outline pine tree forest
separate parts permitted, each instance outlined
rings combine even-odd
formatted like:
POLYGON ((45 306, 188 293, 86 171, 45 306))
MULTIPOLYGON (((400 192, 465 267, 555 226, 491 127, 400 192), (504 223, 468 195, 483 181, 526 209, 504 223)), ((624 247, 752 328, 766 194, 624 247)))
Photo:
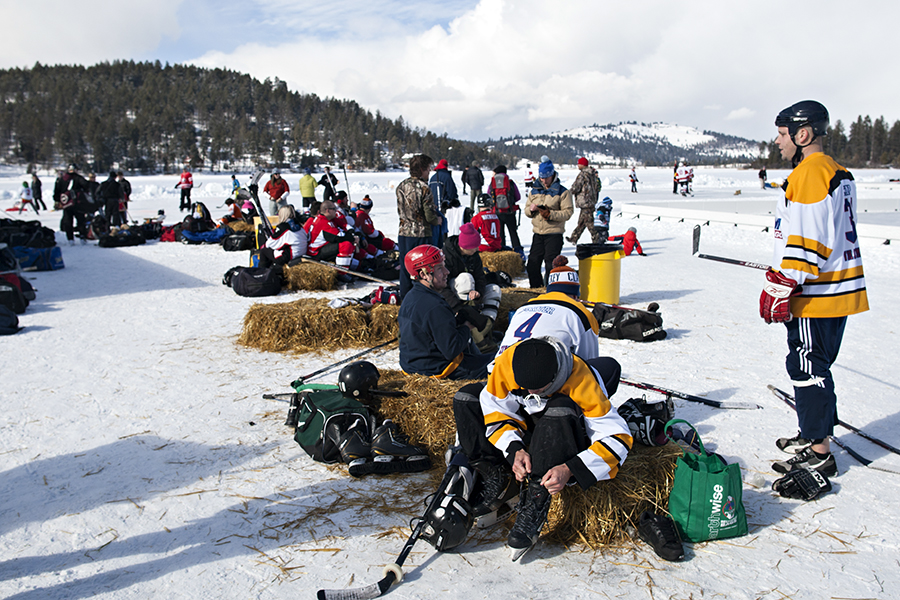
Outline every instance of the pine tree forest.
POLYGON ((227 70, 144 62, 123 61, 90 66, 43 66, 38 63, 33 68, 0 70, 0 161, 51 168, 73 163, 85 171, 101 172, 115 166, 134 172, 174 172, 187 163, 194 169, 225 171, 257 165, 306 167, 320 164, 345 165, 349 168, 382 170, 399 163, 409 154, 425 153, 437 160, 444 157, 453 165, 479 164, 486 167, 509 162, 511 157, 494 152, 483 144, 457 140, 406 125, 402 117, 393 120, 361 108, 356 102, 288 91, 286 83, 277 79, 260 82, 251 76, 227 70))

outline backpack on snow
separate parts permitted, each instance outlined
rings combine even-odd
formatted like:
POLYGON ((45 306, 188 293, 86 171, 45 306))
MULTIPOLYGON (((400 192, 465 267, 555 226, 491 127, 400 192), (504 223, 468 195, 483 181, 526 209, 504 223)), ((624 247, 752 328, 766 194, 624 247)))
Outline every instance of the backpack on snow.
POLYGON ((352 428, 356 428, 365 433, 369 441, 374 430, 374 417, 366 407, 357 400, 345 398, 337 387, 333 385, 298 384, 295 388, 297 392, 292 395, 287 424, 295 427, 294 439, 313 460, 328 464, 342 461, 339 446, 341 436, 352 428))
POLYGON ((235 271, 231 279, 231 287, 238 295, 246 297, 261 297, 278 295, 281 291, 283 283, 283 270, 281 266, 272 268, 248 267, 235 271))
POLYGON ((223 240, 223 249, 229 252, 249 250, 253 249, 255 245, 255 235, 249 232, 236 232, 226 236, 223 240))
POLYGON ((18 318, 13 310, 2 304, 0 304, 0 335, 11 335, 16 333, 22 329, 19 325, 18 318))
POLYGON ((665 339, 667 334, 663 328, 663 319, 659 313, 632 309, 620 308, 596 304, 592 311, 600 326, 599 337, 610 339, 624 339, 645 342, 665 339))
POLYGON ((512 203, 511 199, 510 180, 506 173, 499 173, 494 175, 493 181, 494 185, 494 189, 493 190, 496 208, 504 210, 509 209, 512 203))

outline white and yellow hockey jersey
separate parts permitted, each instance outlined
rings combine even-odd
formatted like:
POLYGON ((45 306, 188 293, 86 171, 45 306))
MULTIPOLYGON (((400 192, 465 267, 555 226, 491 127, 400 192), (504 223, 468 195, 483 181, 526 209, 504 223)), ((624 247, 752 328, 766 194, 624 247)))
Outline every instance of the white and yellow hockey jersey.
MULTIPOLYGON (((609 401, 605 387, 598 373, 577 356, 572 356, 571 371, 568 377, 554 393, 564 394, 573 400, 583 411, 585 428, 591 445, 576 457, 597 481, 613 479, 627 456, 633 442, 628 426, 609 401)), ((518 413, 521 408, 532 414, 540 409, 526 403, 524 393, 516 383, 512 368, 513 347, 496 359, 493 371, 480 395, 480 401, 490 442, 505 455, 513 442, 522 442, 526 424, 518 413)))
POLYGON ((856 226, 856 187, 852 175, 827 155, 819 152, 806 156, 788 177, 784 185, 784 199, 779 202, 776 212, 773 267, 799 283, 801 292, 791 299, 791 312, 794 317, 824 318, 846 316, 868 310, 866 288, 856 226))

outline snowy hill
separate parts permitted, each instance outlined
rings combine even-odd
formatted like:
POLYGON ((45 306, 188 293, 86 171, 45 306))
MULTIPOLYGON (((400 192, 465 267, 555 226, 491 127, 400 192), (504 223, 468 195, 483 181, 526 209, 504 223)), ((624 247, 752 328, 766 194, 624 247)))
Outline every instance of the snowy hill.
POLYGON ((557 162, 573 164, 579 156, 586 156, 595 163, 613 165, 636 164, 651 165, 663 165, 684 159, 696 164, 721 164, 749 162, 760 156, 759 142, 725 134, 708 131, 701 131, 692 127, 663 123, 621 122, 617 124, 593 125, 571 129, 540 136, 519 136, 501 141, 499 149, 505 152, 516 153, 537 160, 541 154, 546 154, 557 162))

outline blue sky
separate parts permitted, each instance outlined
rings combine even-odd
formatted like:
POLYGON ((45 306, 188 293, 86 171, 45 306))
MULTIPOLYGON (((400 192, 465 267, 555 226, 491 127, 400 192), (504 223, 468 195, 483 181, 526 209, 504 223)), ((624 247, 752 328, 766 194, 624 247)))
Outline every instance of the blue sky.
POLYGON ((395 0, 295 2, 284 0, 140 0, 22 1, 0 0, 7 27, 1 44, 0 67, 29 67, 35 64, 88 64, 119 59, 147 60, 236 69, 262 79, 279 77, 293 90, 356 100, 364 107, 421 127, 468 139, 483 140, 512 134, 543 133, 595 123, 624 121, 661 121, 760 139, 774 138, 773 115, 794 101, 811 98, 824 102, 835 119, 853 120, 860 114, 900 119, 900 64, 895 58, 896 23, 900 22, 900 3, 875 0, 853 4, 831 0, 785 2, 770 0, 739 3, 704 0, 676 3, 658 0, 607 1, 603 0, 489 0, 406 2, 395 0))

